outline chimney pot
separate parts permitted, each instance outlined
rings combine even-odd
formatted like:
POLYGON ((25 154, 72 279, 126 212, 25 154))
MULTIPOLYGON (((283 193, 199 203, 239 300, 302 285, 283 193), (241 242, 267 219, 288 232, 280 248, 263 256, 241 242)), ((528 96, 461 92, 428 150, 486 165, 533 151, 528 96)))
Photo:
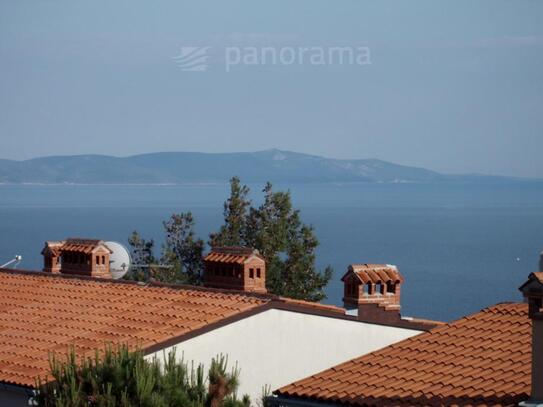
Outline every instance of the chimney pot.
POLYGON ((348 310, 347 313, 351 315, 356 315, 361 319, 366 319, 386 321, 396 320, 400 319, 400 304, 401 286, 403 279, 396 266, 387 264, 353 264, 348 267, 347 273, 341 278, 344 283, 344 307, 348 310))
POLYGON ((205 287, 232 289, 251 292, 266 293, 266 263, 264 259, 257 250, 245 247, 230 246, 228 247, 214 247, 204 259, 204 283, 205 287))
POLYGON ((71 238, 61 241, 47 241, 42 252, 44 259, 43 272, 82 275, 105 278, 111 278, 109 258, 111 251, 102 240, 92 239, 71 238))

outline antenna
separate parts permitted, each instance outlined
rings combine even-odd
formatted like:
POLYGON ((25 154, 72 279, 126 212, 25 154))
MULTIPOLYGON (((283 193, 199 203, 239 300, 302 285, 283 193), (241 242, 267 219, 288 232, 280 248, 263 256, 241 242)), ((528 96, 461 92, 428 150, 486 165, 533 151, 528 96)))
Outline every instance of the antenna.
POLYGON ((10 265, 13 264, 13 268, 15 269, 22 260, 22 256, 20 255, 15 255, 13 259, 2 265, 0 265, 0 268, 5 268, 10 265))
POLYGON ((104 243, 112 252, 110 255, 110 272, 113 279, 119 279, 123 277, 129 270, 132 263, 130 255, 128 250, 121 244, 113 241, 109 241, 104 243))

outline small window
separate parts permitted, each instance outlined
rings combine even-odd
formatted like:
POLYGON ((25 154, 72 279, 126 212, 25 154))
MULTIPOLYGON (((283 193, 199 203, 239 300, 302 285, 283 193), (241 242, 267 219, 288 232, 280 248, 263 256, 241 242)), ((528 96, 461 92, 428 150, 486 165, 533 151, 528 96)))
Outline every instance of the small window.
POLYGON ((102 265, 105 265, 105 256, 102 256, 102 265))
POLYGON ((257 278, 261 278, 261 269, 259 268, 256 269, 256 274, 257 278))
POLYGON ((395 292, 395 283, 391 281, 388 281, 386 285, 387 290, 385 291, 390 294, 394 294, 395 292))
POLYGON ((383 287, 381 283, 380 282, 375 285, 375 290, 376 294, 382 294, 382 291, 383 287))
POLYGON ((251 268, 249 270, 249 278, 253 279, 254 277, 254 270, 255 269, 251 268))
POLYGON ((95 261, 96 265, 100 264, 100 257, 98 256, 97 255, 95 260, 97 261, 95 261))

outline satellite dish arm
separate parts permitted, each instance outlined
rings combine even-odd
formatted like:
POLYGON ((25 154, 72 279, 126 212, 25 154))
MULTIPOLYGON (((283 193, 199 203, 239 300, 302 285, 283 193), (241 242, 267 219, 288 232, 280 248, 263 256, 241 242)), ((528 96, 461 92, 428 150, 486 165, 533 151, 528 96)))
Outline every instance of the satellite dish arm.
POLYGON ((19 265, 22 260, 22 256, 20 255, 15 255, 15 257, 11 260, 4 264, 0 266, 0 268, 5 268, 13 264, 13 266, 12 266, 14 269, 19 265))

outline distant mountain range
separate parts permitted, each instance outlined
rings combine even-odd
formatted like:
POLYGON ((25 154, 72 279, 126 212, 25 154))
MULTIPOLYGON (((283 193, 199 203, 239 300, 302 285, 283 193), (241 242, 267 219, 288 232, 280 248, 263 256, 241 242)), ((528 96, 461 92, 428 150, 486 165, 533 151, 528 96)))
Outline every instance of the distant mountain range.
POLYGON ((222 183, 237 174, 245 183, 270 181, 275 183, 342 182, 424 183, 435 182, 507 182, 519 180, 515 178, 477 175, 448 175, 421 168, 399 165, 376 159, 359 159, 353 160, 333 159, 299 153, 277 150, 267 150, 250 153, 216 153, 170 152, 145 154, 126 157, 117 157, 101 155, 52 156, 20 161, 0 159, 0 183, 31 183, 54 184, 64 183, 87 184, 149 184, 222 183))

